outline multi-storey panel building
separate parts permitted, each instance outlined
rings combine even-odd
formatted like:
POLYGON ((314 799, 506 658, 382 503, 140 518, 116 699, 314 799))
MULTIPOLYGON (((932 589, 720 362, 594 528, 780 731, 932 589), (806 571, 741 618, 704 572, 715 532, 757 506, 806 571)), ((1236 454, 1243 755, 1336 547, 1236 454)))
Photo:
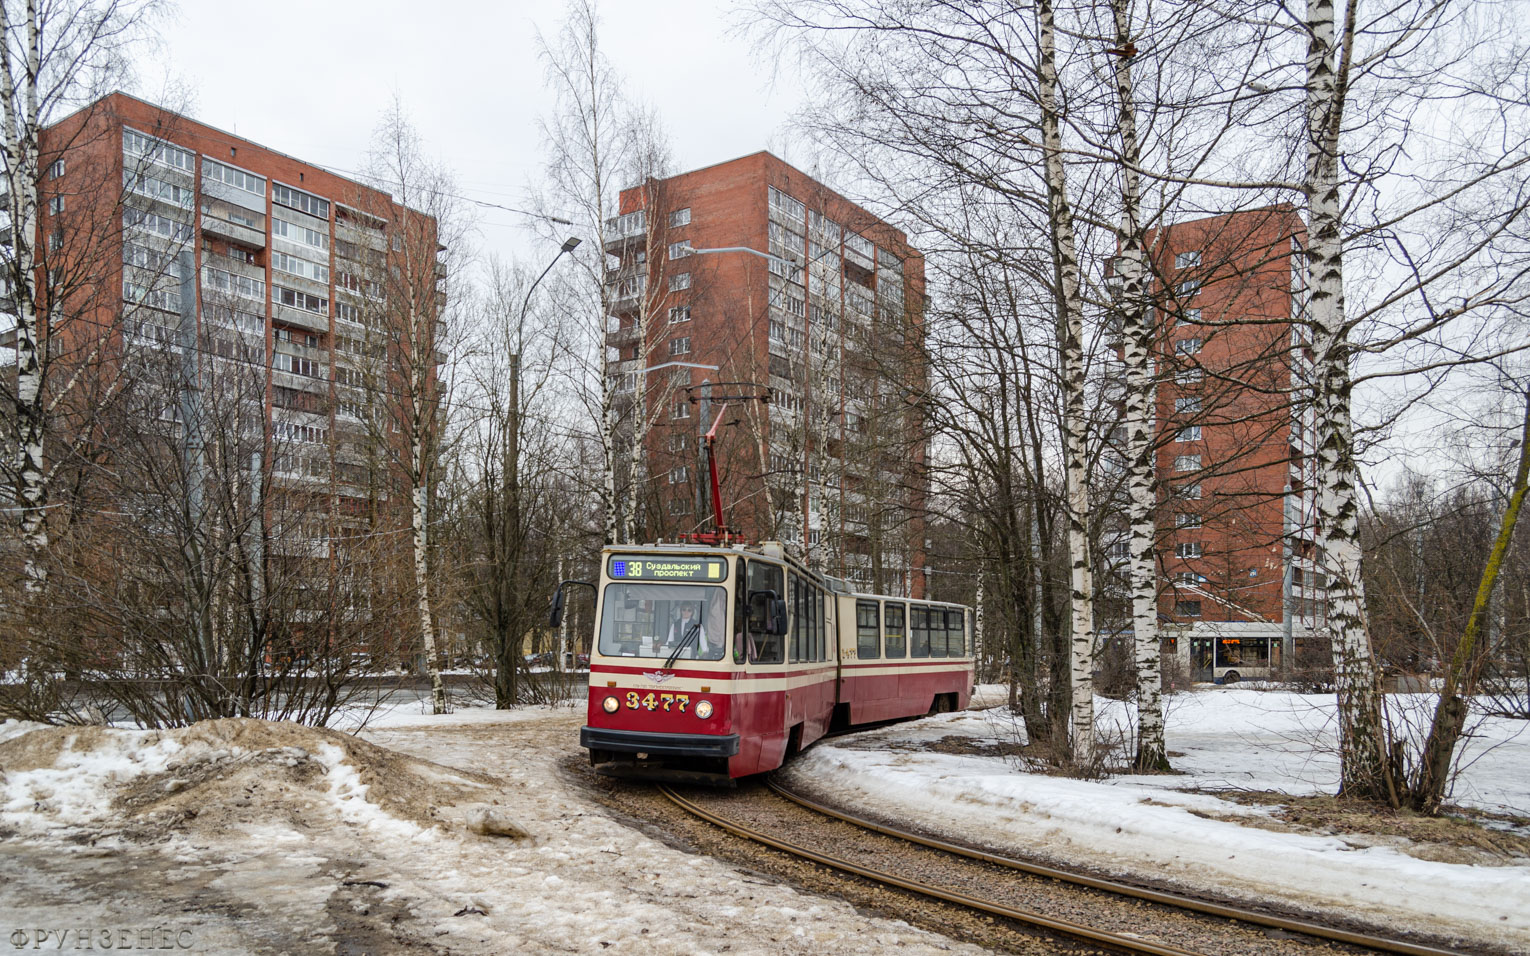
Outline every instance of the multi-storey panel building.
MULTIPOLYGON (((336 548, 376 536, 379 526, 406 524, 398 467, 407 402, 433 409, 430 400, 406 393, 399 371, 415 354, 434 357, 427 387, 434 389, 435 322, 420 323, 424 336, 402 327, 388 304, 396 286, 411 280, 405 259, 426 257, 425 279, 433 288, 439 278, 435 224, 429 216, 399 206, 384 192, 119 92, 113 93, 44 130, 40 144, 45 166, 38 233, 47 256, 45 286, 69 319, 49 333, 64 343, 92 338, 95 352, 117 356, 112 374, 147 375, 158 356, 196 355, 195 375, 208 406, 238 390, 241 428, 250 430, 251 464, 272 477, 283 496, 265 503, 274 557, 338 560, 336 548), (81 282, 58 277, 71 269, 83 275, 81 282), (181 263, 189 256, 192 274, 183 276, 181 263)), ((165 417, 183 425, 181 408, 170 407, 165 417)))
POLYGON ((1170 225, 1150 244, 1163 303, 1157 413, 1160 430, 1158 477, 1162 491, 1163 567, 1171 576, 1160 603, 1160 617, 1188 631, 1184 654, 1200 676, 1254 676, 1283 664, 1322 618, 1311 407, 1304 397, 1310 377, 1304 227, 1292 206, 1280 205, 1170 225))
POLYGON ((1160 321, 1157 397, 1160 565, 1169 578, 1161 592, 1159 618, 1181 637, 1178 650, 1195 677, 1252 676, 1280 666, 1323 619, 1321 558, 1316 549, 1315 452, 1310 403, 1304 400, 1310 377, 1303 224, 1293 207, 1281 205, 1183 222, 1164 229, 1149 241, 1160 321))
POLYGON ((777 538, 803 550, 816 566, 880 591, 922 594, 925 438, 909 395, 925 381, 919 359, 924 262, 900 231, 767 152, 624 189, 618 216, 607 224, 608 375, 629 430, 644 446, 632 485, 645 491, 650 529, 670 536, 710 528, 710 506, 699 443, 722 412, 717 444, 728 523, 749 538, 777 538))

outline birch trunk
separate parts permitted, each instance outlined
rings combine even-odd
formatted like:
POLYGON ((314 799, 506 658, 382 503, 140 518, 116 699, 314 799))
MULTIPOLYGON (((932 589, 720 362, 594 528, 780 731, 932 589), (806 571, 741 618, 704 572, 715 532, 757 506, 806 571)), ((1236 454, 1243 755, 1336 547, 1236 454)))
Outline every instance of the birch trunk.
POLYGON ((40 111, 37 84, 41 60, 41 31, 36 0, 29 0, 25 9, 25 65, 19 97, 15 85, 10 39, 13 28, 10 5, 0 4, 0 96, 4 102, 4 128, 11 237, 10 277, 15 287, 17 378, 15 429, 18 485, 17 496, 20 507, 19 535, 25 552, 24 569, 26 593, 38 596, 47 582, 43 558, 50 544, 47 526, 47 485, 44 467, 45 407, 43 392, 42 348, 46 333, 38 307, 36 238, 38 219, 38 142, 40 111))
POLYGON ((1309 37, 1306 90, 1307 152, 1304 187, 1309 223, 1308 254, 1311 276, 1309 315, 1315 344, 1315 400, 1318 432, 1319 542, 1328 573, 1328 620, 1337 690, 1341 760, 1341 791, 1347 795, 1395 801, 1387 764, 1379 675, 1368 638, 1358 533, 1358 478, 1353 445, 1349 330, 1346 323, 1342 270, 1340 137, 1347 89, 1348 42, 1353 36, 1354 3, 1346 6, 1345 50, 1337 48, 1334 0, 1309 0, 1306 14, 1309 37), (1340 51, 1344 54, 1344 65, 1335 65, 1340 51))
POLYGON ((1079 300, 1080 278, 1072 214, 1067 194, 1057 97, 1056 40, 1052 0, 1041 0, 1037 9, 1040 43, 1038 72, 1043 148, 1055 275, 1058 338, 1064 401, 1063 431, 1067 497, 1068 536, 1071 570, 1069 657, 1071 760, 1076 768, 1086 768, 1093 763, 1093 704, 1092 671, 1094 642, 1092 577, 1086 521, 1089 513, 1082 319, 1079 300))
POLYGON ((1140 153, 1131 71, 1131 39, 1128 0, 1112 0, 1116 50, 1114 75, 1118 104, 1121 143, 1123 220, 1119 238, 1120 249, 1117 272, 1122 282, 1120 309, 1123 328, 1126 395, 1130 540, 1129 572, 1137 683, 1138 736, 1135 768, 1142 771, 1170 770, 1165 747, 1161 694, 1160 642, 1157 628, 1155 547, 1156 471, 1154 464, 1154 417, 1156 390, 1152 353, 1155 331, 1145 295, 1145 252, 1141 213, 1140 153))
MULTIPOLYGON (((414 575, 422 640, 422 647, 431 684, 432 713, 438 714, 446 713, 446 699, 435 639, 428 587, 429 573, 428 544, 428 489, 426 481, 416 479, 411 493, 414 575)), ((415 476, 422 476, 425 465, 424 439, 417 424, 411 447, 411 456, 415 476)))

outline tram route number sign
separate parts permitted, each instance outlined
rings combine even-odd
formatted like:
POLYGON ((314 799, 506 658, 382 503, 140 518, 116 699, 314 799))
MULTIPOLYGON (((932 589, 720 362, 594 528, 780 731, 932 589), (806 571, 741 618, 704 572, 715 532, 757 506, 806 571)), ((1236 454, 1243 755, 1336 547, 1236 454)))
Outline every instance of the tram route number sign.
POLYGON ((660 581, 689 581, 722 582, 726 575, 726 560, 719 558, 696 557, 654 557, 633 555, 629 556, 613 556, 610 561, 610 578, 621 580, 660 581))

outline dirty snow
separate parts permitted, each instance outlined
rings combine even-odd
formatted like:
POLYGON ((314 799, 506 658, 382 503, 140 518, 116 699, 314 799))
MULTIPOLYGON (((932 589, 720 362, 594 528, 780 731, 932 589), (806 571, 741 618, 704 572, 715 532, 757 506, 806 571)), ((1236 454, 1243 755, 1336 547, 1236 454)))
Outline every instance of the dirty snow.
MULTIPOLYGON (((1430 862, 1369 840, 1277 832, 1206 817, 1267 817, 1268 810, 1185 790, 1270 790, 1293 794, 1334 792, 1339 767, 1332 740, 1332 698, 1224 688, 1170 697, 1166 735, 1178 775, 1124 776, 1093 782, 1022 772, 1003 758, 932 753, 920 746, 950 736, 968 737, 977 745, 1013 738, 1015 729, 1000 711, 945 715, 825 743, 809 750, 788 771, 789 777, 851 806, 877 810, 893 818, 922 820, 947 834, 1061 861, 1087 863, 1105 871, 1142 876, 1249 900, 1270 896, 1313 911, 1338 910, 1377 925, 1495 942, 1530 952, 1530 859, 1499 866, 1430 862)), ((1489 719, 1477 723, 1456 795, 1463 803, 1530 816, 1530 735, 1523 722, 1489 719)), ((1101 727, 1126 720, 1119 703, 1100 700, 1101 727)))
MULTIPOLYGON (((72 949, 82 932, 121 931, 177 941, 179 951, 245 953, 398 951, 481 953, 624 950, 638 953, 972 951, 970 947, 675 850, 605 815, 557 766, 577 749, 582 709, 464 710, 432 717, 411 706, 372 716, 361 737, 260 721, 216 721, 173 732, 0 725, 0 932, 53 933, 38 947, 72 949), (490 813, 527 831, 527 839, 480 836, 468 826, 490 813)), ((818 744, 789 773, 840 799, 990 844, 1248 898, 1268 894, 1314 910, 1342 910, 1375 923, 1530 948, 1530 860, 1495 866, 1436 863, 1409 857, 1394 846, 1238 826, 1270 811, 1221 799, 1221 790, 1332 791, 1337 781, 1330 698, 1218 688, 1170 698, 1167 738, 1180 776, 1128 776, 1092 783, 1023 772, 1001 758, 936 753, 925 745, 955 735, 990 744, 1011 733, 999 711, 947 715, 818 744)), ((1530 815, 1530 736, 1520 723, 1489 720, 1476 727, 1457 798, 1472 805, 1530 815)), ((1127 719, 1118 704, 1100 701, 1102 734, 1127 719)))
POLYGON ((582 712, 531 708, 517 712, 465 711, 429 719, 400 715, 362 740, 288 724, 222 720, 175 731, 34 729, 0 738, 0 867, 0 933, 45 933, 40 949, 73 947, 80 933, 127 932, 132 940, 173 940, 181 951, 226 953, 363 952, 509 953, 554 951, 663 953, 980 952, 897 921, 866 916, 843 903, 789 889, 707 858, 687 855, 609 818, 562 778, 556 764, 576 749, 582 712), (527 830, 528 839, 480 836, 468 828, 490 810, 527 830))

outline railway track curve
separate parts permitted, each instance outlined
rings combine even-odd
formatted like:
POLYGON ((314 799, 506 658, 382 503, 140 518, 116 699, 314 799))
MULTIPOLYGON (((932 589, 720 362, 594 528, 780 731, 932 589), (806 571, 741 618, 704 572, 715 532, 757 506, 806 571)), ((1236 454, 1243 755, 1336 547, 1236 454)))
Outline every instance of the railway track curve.
MULTIPOLYGON (((1010 858, 913 833, 829 807, 791 791, 770 779, 764 786, 777 797, 807 811, 892 840, 984 866, 1000 868, 1125 899, 1216 920, 1229 920, 1243 932, 1281 939, 1328 942, 1367 951, 1422 956, 1445 956, 1456 951, 1227 905, 1010 858)), ((1123 953, 1192 956, 1224 950, 1204 944, 1189 949, 1128 931, 1113 930, 1042 912, 993 897, 943 886, 880 866, 858 862, 835 850, 802 845, 742 820, 719 813, 670 788, 660 786, 659 792, 682 810, 737 837, 840 872, 1070 940, 1123 953)))

